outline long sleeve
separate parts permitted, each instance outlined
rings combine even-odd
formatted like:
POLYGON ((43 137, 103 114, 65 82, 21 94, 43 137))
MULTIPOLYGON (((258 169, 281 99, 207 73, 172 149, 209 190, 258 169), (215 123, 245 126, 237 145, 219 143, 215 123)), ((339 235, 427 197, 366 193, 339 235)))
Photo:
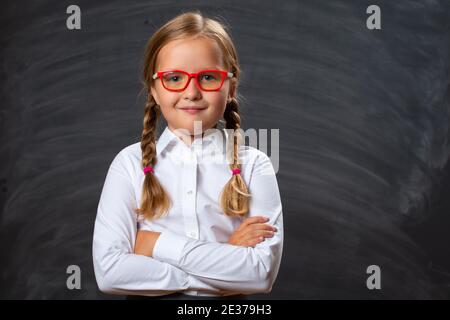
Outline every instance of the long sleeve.
POLYGON ((106 293, 152 295, 166 294, 189 288, 189 274, 167 263, 156 260, 156 259, 134 254, 133 251, 137 229, 137 219, 133 209, 136 205, 133 187, 129 178, 124 174, 121 166, 119 154, 109 168, 99 202, 93 237, 93 258, 95 275, 100 290, 106 293))
POLYGON ((249 216, 263 215, 270 218, 268 224, 275 226, 278 230, 272 238, 267 238, 253 248, 251 247, 236 246, 224 243, 211 242, 198 240, 174 233, 168 230, 164 230, 156 242, 153 252, 153 257, 158 260, 169 263, 176 267, 181 269, 215 289, 243 293, 265 293, 270 292, 279 270, 283 246, 283 224, 282 207, 276 178, 271 161, 265 154, 261 153, 256 161, 249 186, 249 190, 252 195, 251 199, 249 216))

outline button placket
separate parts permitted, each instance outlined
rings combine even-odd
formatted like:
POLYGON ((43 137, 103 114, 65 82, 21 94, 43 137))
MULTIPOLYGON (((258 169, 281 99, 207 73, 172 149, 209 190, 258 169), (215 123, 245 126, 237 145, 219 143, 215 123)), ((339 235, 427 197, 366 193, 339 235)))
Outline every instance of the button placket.
POLYGON ((184 163, 183 172, 183 193, 182 197, 183 199, 183 214, 185 218, 185 232, 187 236, 193 238, 198 239, 198 222, 196 210, 196 200, 197 178, 197 161, 195 153, 190 150, 185 152, 191 152, 188 157, 183 158, 188 160, 184 163))

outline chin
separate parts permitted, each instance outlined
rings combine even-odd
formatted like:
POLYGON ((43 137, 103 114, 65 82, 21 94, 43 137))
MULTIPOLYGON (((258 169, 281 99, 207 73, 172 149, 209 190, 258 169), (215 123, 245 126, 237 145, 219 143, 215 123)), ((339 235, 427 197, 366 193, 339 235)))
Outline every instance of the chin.
POLYGON ((206 131, 207 130, 214 127, 214 123, 211 123, 211 121, 207 121, 200 119, 192 119, 194 120, 187 122, 189 123, 184 123, 182 128, 188 131, 189 131, 190 135, 199 134, 206 131), (201 125, 197 124, 197 132, 195 132, 195 121, 201 122, 201 125))

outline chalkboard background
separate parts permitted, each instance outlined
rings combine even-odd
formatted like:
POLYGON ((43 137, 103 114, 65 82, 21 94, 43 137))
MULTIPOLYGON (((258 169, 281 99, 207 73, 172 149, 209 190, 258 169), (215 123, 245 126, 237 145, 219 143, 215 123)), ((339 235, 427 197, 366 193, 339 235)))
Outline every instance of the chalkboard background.
POLYGON ((272 292, 268 295, 255 295, 251 298, 295 299, 352 298, 377 299, 450 298, 450 217, 449 116, 450 2, 445 0, 373 1, 132 1, 46 1, 8 1, 2 4, 0 16, 0 135, 0 187, 1 229, 0 298, 74 299, 123 297, 105 295, 98 290, 93 273, 91 250, 94 221, 99 198, 108 167, 117 152, 140 139, 143 104, 139 76, 146 41, 157 28, 179 13, 196 9, 208 16, 219 16, 227 23, 238 50, 243 71, 240 90, 244 128, 280 128, 280 165, 278 176, 285 222, 285 240, 282 265, 272 292), (82 290, 68 290, 66 268, 72 264, 80 266, 82 273, 82 290), (366 7, 376 3, 381 9, 381 30, 368 30, 366 7), (68 30, 66 8, 75 3, 81 8, 81 30, 68 30), (368 290, 366 267, 375 264, 381 267, 381 290, 368 290))

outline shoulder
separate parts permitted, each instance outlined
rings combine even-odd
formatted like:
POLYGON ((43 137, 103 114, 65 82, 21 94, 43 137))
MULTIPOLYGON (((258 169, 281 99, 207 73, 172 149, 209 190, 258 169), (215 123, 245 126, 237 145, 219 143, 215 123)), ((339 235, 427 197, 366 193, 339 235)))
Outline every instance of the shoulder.
POLYGON ((274 175, 275 173, 274 167, 272 161, 266 153, 254 147, 250 146, 241 146, 239 149, 239 158, 242 162, 245 167, 251 168, 252 175, 263 175, 270 174, 274 175))
POLYGON ((109 167, 117 171, 118 171, 132 181, 134 181, 137 176, 138 172, 140 171, 142 155, 141 154, 140 141, 129 145, 121 149, 115 156, 109 167))

